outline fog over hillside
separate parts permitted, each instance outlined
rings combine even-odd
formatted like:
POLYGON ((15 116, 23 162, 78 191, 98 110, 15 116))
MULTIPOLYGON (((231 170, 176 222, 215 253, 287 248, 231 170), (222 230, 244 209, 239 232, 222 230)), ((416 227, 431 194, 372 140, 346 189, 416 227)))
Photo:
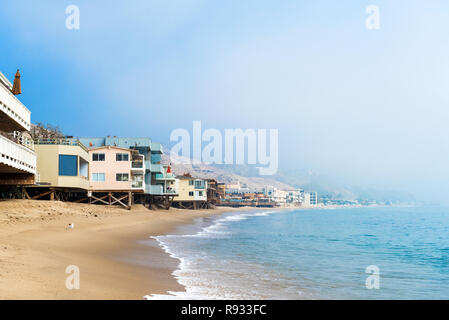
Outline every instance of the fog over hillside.
POLYGON ((189 173, 193 176, 203 178, 213 178, 220 182, 229 183, 239 182, 246 185, 250 188, 261 188, 265 186, 274 186, 281 189, 288 190, 300 188, 306 191, 314 191, 318 192, 319 198, 337 199, 346 200, 359 200, 398 203, 413 203, 416 199, 409 193, 396 190, 385 190, 373 187, 361 186, 340 183, 334 179, 314 171, 310 170, 286 170, 280 169, 274 176, 261 176, 256 166, 248 165, 223 165, 189 164, 187 160, 179 156, 170 156, 169 151, 170 149, 166 147, 162 160, 164 164, 171 164, 173 172, 178 175, 189 173))

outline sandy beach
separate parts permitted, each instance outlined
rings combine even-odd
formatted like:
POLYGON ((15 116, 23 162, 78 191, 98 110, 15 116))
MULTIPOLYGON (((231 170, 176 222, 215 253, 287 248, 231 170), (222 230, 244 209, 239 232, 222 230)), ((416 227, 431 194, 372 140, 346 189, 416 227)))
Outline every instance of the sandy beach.
POLYGON ((139 205, 134 206, 130 211, 117 207, 69 203, 53 201, 13 200, 0 202, 0 299, 136 299, 141 300, 144 295, 165 293, 169 291, 182 291, 183 287, 171 275, 178 265, 178 261, 168 256, 150 236, 166 234, 175 230, 178 225, 191 223, 197 218, 210 215, 215 215, 237 209, 225 208, 210 210, 183 210, 175 209, 156 211, 147 209, 139 205), (68 290, 65 283, 68 276, 65 269, 72 264, 80 268, 80 290, 68 290), (72 230, 67 230, 66 226, 72 222, 76 227, 72 230), (144 245, 138 240, 146 240, 144 245))

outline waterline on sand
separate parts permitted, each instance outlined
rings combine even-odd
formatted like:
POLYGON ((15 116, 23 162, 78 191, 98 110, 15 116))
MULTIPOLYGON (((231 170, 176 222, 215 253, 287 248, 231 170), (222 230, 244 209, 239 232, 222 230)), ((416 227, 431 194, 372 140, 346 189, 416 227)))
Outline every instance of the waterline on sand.
MULTIPOLYGON (((213 241, 226 241, 232 238, 232 231, 231 224, 259 217, 266 217, 276 211, 263 211, 250 212, 234 212, 212 219, 201 219, 183 233, 150 237, 156 240, 163 249, 173 258, 179 260, 179 267, 172 273, 178 282, 186 288, 184 292, 169 292, 165 295, 152 295, 152 299, 257 299, 268 298, 265 287, 276 287, 280 274, 264 268, 263 266, 240 259, 236 256, 223 257, 214 254, 213 241)), ((295 291, 294 295, 297 299, 301 294, 295 291)))

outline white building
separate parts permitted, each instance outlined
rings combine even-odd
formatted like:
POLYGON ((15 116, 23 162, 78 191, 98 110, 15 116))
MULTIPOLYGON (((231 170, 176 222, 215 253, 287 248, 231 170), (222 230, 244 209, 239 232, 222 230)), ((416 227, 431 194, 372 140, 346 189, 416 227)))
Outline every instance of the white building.
POLYGON ((304 193, 304 199, 302 203, 302 206, 306 207, 310 207, 310 194, 308 193, 304 193))
MULTIPOLYGON (((31 113, 19 100, 12 92, 14 87, 9 80, 0 72, 0 185, 29 185, 35 183, 36 165, 36 156, 32 139, 29 133, 31 126, 30 117, 31 113)), ((20 88, 20 75, 18 71, 16 75, 15 89, 20 88)))
POLYGON ((275 202, 281 205, 286 204, 287 196, 287 191, 281 190, 272 186, 265 186, 263 192, 266 197, 269 198, 270 201, 275 202))
POLYGON ((257 192, 259 191, 255 188, 250 188, 246 185, 248 184, 240 183, 240 181, 235 182, 237 183, 226 184, 226 193, 229 194, 241 194, 257 192))
POLYGON ((308 193, 310 194, 310 205, 312 206, 316 206, 318 205, 318 201, 317 192, 312 192, 308 193))
POLYGON ((317 206, 318 203, 317 192, 307 192, 309 193, 304 193, 304 200, 302 204, 302 206, 307 207, 312 207, 317 206))
POLYGON ((296 205, 300 205, 303 201, 304 200, 303 197, 304 193, 303 190, 299 189, 297 190, 291 190, 287 191, 286 200, 287 203, 289 204, 296 205))

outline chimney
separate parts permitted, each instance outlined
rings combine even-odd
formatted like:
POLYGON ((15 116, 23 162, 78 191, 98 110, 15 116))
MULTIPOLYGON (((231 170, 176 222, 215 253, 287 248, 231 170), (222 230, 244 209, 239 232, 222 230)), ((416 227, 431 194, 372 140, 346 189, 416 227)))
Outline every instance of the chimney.
POLYGON ((18 95, 22 93, 21 91, 21 87, 20 74, 19 70, 17 70, 14 81, 13 85, 12 92, 14 95, 18 95))

